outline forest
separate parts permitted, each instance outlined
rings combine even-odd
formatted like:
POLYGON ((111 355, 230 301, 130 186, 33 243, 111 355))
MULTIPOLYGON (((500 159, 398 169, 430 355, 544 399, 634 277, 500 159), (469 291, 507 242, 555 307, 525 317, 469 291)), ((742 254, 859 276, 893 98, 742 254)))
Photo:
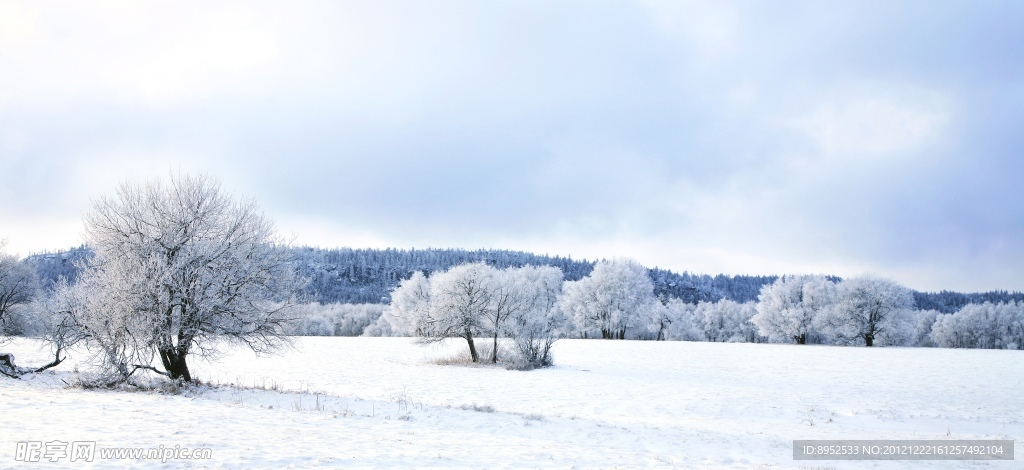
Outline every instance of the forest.
MULTIPOLYGON (((290 248, 298 273, 309 281, 301 290, 306 302, 354 304, 388 304, 392 290, 403 280, 410 278, 414 272, 421 271, 426 275, 462 264, 480 261, 497 268, 520 267, 528 265, 557 267, 563 271, 566 280, 575 281, 587 276, 593 269, 595 261, 577 260, 567 257, 541 255, 511 250, 419 249, 385 249, 321 248, 301 246, 290 248)), ((777 281, 778 275, 766 276, 680 273, 655 267, 648 270, 657 298, 678 298, 686 303, 713 302, 724 299, 740 303, 756 301, 762 287, 777 281)), ((964 293, 944 290, 939 292, 912 291, 917 309, 953 313, 970 304, 1024 302, 1024 292, 993 291, 978 293, 964 293)), ((80 264, 93 255, 87 246, 71 249, 33 254, 22 261, 33 268, 44 286, 52 286, 62 277, 73 283, 77 276, 80 264)), ((836 281, 841 280, 838 276, 826 276, 836 281)))

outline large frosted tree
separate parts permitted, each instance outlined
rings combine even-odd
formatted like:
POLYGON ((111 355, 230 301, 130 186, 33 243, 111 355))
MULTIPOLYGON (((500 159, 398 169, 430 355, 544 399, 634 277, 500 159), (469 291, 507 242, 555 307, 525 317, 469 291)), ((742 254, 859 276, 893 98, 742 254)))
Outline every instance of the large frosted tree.
POLYGON ((813 334, 813 325, 816 317, 834 304, 837 290, 835 284, 823 276, 806 275, 781 277, 773 283, 762 287, 757 306, 757 313, 751 320, 758 328, 760 334, 774 341, 793 341, 797 344, 806 344, 809 335, 813 334))
POLYGON ((866 275, 845 280, 839 285, 837 301, 834 306, 818 317, 816 325, 822 332, 840 341, 862 339, 868 347, 873 346, 878 339, 892 340, 898 336, 908 334, 909 328, 907 323, 909 312, 916 305, 911 290, 891 280, 866 275))
POLYGON ((273 225, 251 200, 238 200, 223 192, 217 182, 206 176, 172 175, 168 182, 152 181, 143 185, 123 183, 113 197, 100 197, 85 218, 86 240, 96 255, 80 281, 89 289, 70 297, 90 299, 87 308, 65 308, 68 323, 85 331, 89 340, 107 343, 101 345, 123 377, 141 367, 150 368, 148 360, 155 355, 164 370, 151 368, 172 378, 191 382, 188 357, 213 353, 225 342, 239 342, 258 352, 270 351, 281 341, 296 281, 290 259, 273 225), (125 361, 142 361, 130 365, 125 361))
POLYGON ((559 305, 566 316, 574 321, 578 329, 584 332, 598 330, 604 339, 624 339, 628 329, 640 326, 643 321, 649 319, 652 311, 657 307, 657 300, 653 293, 653 285, 646 269, 633 260, 615 259, 610 261, 601 261, 596 264, 591 275, 582 279, 565 283, 559 305))
POLYGON ((494 301, 494 284, 499 271, 483 263, 472 263, 454 267, 446 271, 433 274, 430 278, 430 306, 426 314, 420 318, 417 328, 425 341, 436 341, 448 338, 461 338, 466 339, 472 362, 478 362, 480 358, 473 338, 486 329, 486 318, 494 301))

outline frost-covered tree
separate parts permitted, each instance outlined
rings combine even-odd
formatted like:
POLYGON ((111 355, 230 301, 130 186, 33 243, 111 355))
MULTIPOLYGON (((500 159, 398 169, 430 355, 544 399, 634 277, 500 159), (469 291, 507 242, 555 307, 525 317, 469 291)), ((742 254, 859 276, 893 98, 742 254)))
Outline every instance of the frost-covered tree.
POLYGON ((677 298, 670 298, 663 306, 660 310, 663 316, 663 322, 664 326, 663 339, 667 340, 684 341, 699 341, 703 340, 703 333, 695 320, 695 313, 697 305, 689 303, 677 298))
POLYGON ((376 331, 392 330, 396 333, 421 337, 422 341, 431 342, 451 338, 464 338, 467 342, 473 362, 479 361, 475 338, 487 333, 494 340, 490 361, 496 363, 499 359, 499 339, 506 338, 510 339, 521 366, 531 368, 550 364, 549 352, 552 345, 562 334, 563 317, 553 307, 557 301, 563 280, 563 273, 558 267, 542 266, 527 266, 500 270, 483 263, 479 262, 456 266, 427 277, 418 272, 399 285, 391 294, 392 301, 382 316, 376 331))
POLYGON ((505 282, 515 283, 515 290, 520 297, 518 308, 510 310, 504 330, 515 346, 523 367, 543 367, 551 364, 550 350, 555 342, 564 334, 563 329, 566 321, 560 310, 555 307, 559 297, 563 283, 563 274, 560 268, 548 266, 527 266, 520 268, 510 268, 506 270, 505 282))
POLYGON ((573 320, 577 328, 585 334, 589 331, 599 331, 603 339, 624 339, 627 330, 641 325, 641 319, 649 318, 651 311, 656 308, 657 302, 653 292, 653 285, 646 269, 634 261, 622 259, 597 262, 591 275, 578 281, 565 282, 559 307, 567 317, 573 320))
POLYGON ((677 299, 668 299, 662 296, 649 313, 650 319, 647 332, 650 337, 644 339, 650 339, 662 341, 667 339, 667 331, 676 319, 669 310, 668 303, 672 300, 680 301, 677 299))
POLYGON ((486 327, 493 339, 491 360, 492 364, 498 362, 498 340, 500 335, 507 334, 514 331, 508 327, 512 316, 520 316, 523 310, 529 308, 532 301, 533 287, 530 280, 526 278, 527 268, 510 268, 502 270, 494 270, 489 285, 491 303, 481 312, 486 327))
POLYGON ((833 307, 817 317, 816 326, 821 332, 841 342, 862 339, 868 347, 873 346, 877 340, 890 344, 898 343, 898 337, 907 333, 909 329, 907 322, 909 313, 915 306, 912 291, 891 280, 867 275, 845 280, 839 285, 837 301, 833 307))
POLYGON ((757 333, 757 328, 751 321, 757 312, 755 302, 739 303, 726 299, 715 302, 700 302, 696 307, 693 315, 698 328, 702 331, 704 340, 715 342, 759 342, 764 340, 757 333))
POLYGON ((86 240, 96 255, 80 276, 69 310, 67 320, 82 331, 89 343, 100 346, 119 373, 126 377, 142 366, 173 378, 191 382, 188 356, 213 354, 225 342, 239 342, 258 352, 270 351, 283 340, 290 299, 297 285, 291 260, 271 222, 259 212, 253 201, 235 199, 221 191, 219 184, 206 176, 172 175, 168 184, 156 180, 143 185, 123 183, 113 197, 101 197, 85 218, 86 240), (159 359, 162 371, 148 365, 152 355, 159 359))
POLYGON ((0 340, 5 335, 22 333, 23 327, 16 317, 16 310, 32 301, 38 289, 38 279, 33 269, 13 255, 4 252, 5 241, 0 241, 0 340))
POLYGON ((936 310, 918 310, 913 313, 910 323, 913 330, 910 334, 910 344, 917 347, 934 347, 937 345, 932 338, 932 329, 938 317, 943 314, 936 310))
POLYGON ((414 336, 421 335, 417 329, 422 323, 429 313, 431 297, 431 288, 429 279, 420 271, 415 271, 411 277, 403 281, 392 292, 389 307, 382 315, 383 320, 387 322, 392 333, 398 336, 414 336))
POLYGON ((485 316, 492 307, 494 300, 494 285, 497 270, 483 263, 472 263, 454 267, 446 271, 433 274, 430 278, 430 307, 425 315, 420 318, 416 328, 424 341, 437 341, 449 338, 464 338, 467 342, 472 362, 478 362, 479 357, 473 338, 486 328, 485 316))
POLYGON ((968 304, 953 314, 941 315, 937 317, 931 331, 931 338, 939 347, 997 349, 1024 349, 1024 302, 1012 302, 994 303, 986 302, 982 304, 968 304))
POLYGON ((1007 349, 1011 349, 1024 350, 1024 301, 1018 302, 1005 302, 999 320, 999 325, 1003 347, 1007 349))
POLYGON ((774 341, 793 341, 797 344, 806 344, 808 337, 813 334, 814 319, 835 302, 837 290, 835 284, 824 276, 803 275, 781 277, 773 283, 762 287, 757 306, 757 313, 752 319, 760 334, 774 341))

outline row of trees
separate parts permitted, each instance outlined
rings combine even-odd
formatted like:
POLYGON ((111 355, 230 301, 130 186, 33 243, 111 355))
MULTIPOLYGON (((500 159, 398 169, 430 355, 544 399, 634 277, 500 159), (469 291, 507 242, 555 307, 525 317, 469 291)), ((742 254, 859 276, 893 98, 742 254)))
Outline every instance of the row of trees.
POLYGON ((499 359, 499 337, 510 338, 515 356, 510 361, 524 368, 544 366, 551 363, 550 349, 563 330, 563 319, 553 307, 562 288, 563 274, 559 268, 548 266, 530 266, 500 269, 477 262, 458 266, 427 276, 418 271, 393 291, 390 307, 381 318, 389 323, 391 331, 398 335, 415 335, 427 342, 439 341, 449 338, 460 338, 466 340, 472 362, 478 362, 480 358, 475 339, 486 334, 492 340, 490 362, 497 363, 499 359))
MULTIPOLYGON (((598 261, 589 277, 561 282, 556 269, 548 274, 543 304, 535 304, 529 316, 546 320, 532 325, 547 339, 560 337, 734 342, 785 342, 811 344, 928 346, 1024 349, 1024 302, 970 304, 952 315, 933 310, 915 310, 914 292, 890 280, 868 275, 842 280, 831 277, 808 275, 782 277, 762 287, 758 301, 741 303, 730 300, 690 303, 678 298, 656 297, 646 269, 629 260, 598 261)), ((428 277, 418 272, 393 292, 391 305, 384 311, 376 327, 366 333, 418 336, 435 339, 460 336, 468 341, 472 358, 476 360, 473 338, 482 334, 514 338, 520 334, 505 312, 510 292, 526 292, 540 296, 537 290, 516 290, 516 277, 524 268, 500 271, 479 263, 462 266, 428 277)))
POLYGON ((968 304, 956 313, 948 315, 930 315, 934 318, 929 336, 934 345, 941 347, 998 349, 1024 349, 1024 302, 1010 302, 994 303, 986 302, 982 304, 968 304))
POLYGON ((906 316, 915 306, 912 291, 890 280, 869 276, 857 277, 836 283, 821 276, 788 276, 762 289, 757 308, 758 313, 751 320, 762 334, 773 340, 791 340, 798 344, 805 344, 810 336, 819 340, 823 338, 840 343, 863 339, 865 346, 871 346, 880 339, 892 345, 896 337, 906 330, 906 316))

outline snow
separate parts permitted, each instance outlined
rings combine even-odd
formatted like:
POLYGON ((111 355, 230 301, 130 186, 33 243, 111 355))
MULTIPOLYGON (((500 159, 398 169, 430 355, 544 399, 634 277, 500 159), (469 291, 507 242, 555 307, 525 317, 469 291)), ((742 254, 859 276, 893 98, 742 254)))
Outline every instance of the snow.
MULTIPOLYGON (((233 468, 348 466, 365 467, 561 467, 794 468, 1021 468, 1018 462, 821 462, 792 460, 792 439, 1015 439, 1024 439, 1024 358, 1020 351, 845 347, 728 343, 562 340, 554 346, 555 368, 523 372, 496 368, 438 364, 438 359, 467 354, 464 342, 453 341, 439 346, 421 346, 406 338, 307 338, 296 338, 294 348, 268 358, 235 348, 214 361, 194 363, 193 374, 208 383, 249 386, 205 388, 180 395, 67 388, 61 380, 70 381, 80 353, 54 371, 16 380, 0 379, 0 468, 13 466, 18 441, 97 441, 99 447, 206 447, 213 450, 212 460, 172 461, 172 465, 233 468)), ((0 346, 24 365, 49 362, 38 342, 21 339, 0 346)), ((96 460, 95 467, 160 467, 160 461, 96 460)))

